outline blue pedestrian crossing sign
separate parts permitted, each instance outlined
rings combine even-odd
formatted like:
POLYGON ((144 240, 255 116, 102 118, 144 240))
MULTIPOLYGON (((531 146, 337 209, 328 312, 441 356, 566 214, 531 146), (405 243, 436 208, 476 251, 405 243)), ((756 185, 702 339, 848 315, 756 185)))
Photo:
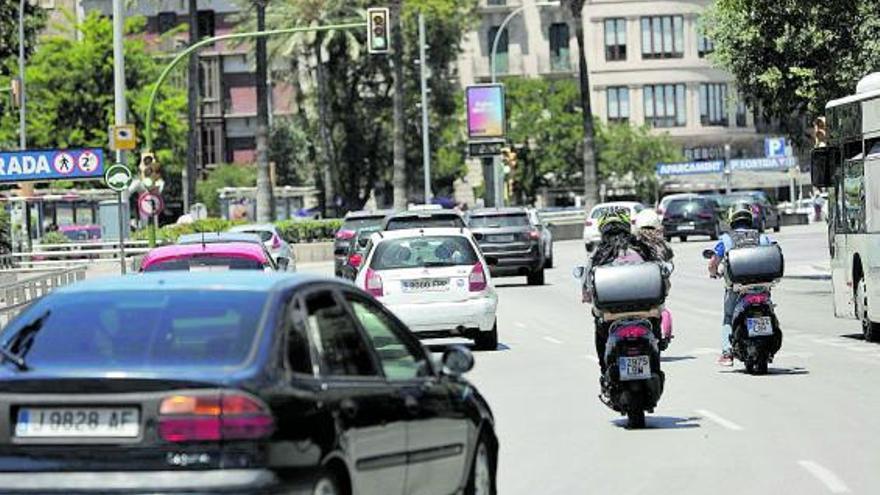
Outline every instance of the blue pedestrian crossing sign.
POLYGON ((104 175, 104 165, 103 150, 99 148, 89 148, 87 149, 63 149, 8 151, 0 151, 0 183, 10 183, 34 181, 69 180, 101 179, 104 175))

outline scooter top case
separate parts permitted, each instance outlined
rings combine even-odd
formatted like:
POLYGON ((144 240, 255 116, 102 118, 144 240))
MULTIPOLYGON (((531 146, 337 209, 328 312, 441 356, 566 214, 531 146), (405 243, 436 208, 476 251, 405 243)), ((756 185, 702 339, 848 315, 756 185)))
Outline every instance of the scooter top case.
POLYGON ((592 274, 594 301, 594 307, 599 310, 613 312, 622 312, 645 311, 663 304, 666 296, 666 287, 661 266, 655 262, 623 265, 606 265, 595 267, 592 274))
POLYGON ((781 249, 778 245, 769 245, 765 246, 752 246, 732 249, 727 253, 725 274, 729 283, 734 284, 757 284, 770 283, 782 278, 784 271, 784 259, 781 249))

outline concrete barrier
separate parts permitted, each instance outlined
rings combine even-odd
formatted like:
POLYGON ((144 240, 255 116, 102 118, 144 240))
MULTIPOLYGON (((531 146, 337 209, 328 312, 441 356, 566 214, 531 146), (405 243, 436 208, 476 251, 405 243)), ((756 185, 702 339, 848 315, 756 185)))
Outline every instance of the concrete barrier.
POLYGON ((297 263, 302 263, 325 262, 333 260, 333 242, 318 242, 316 243, 299 243, 291 245, 296 259, 297 263))
POLYGON ((805 213, 784 213, 780 215, 780 226, 801 225, 805 225, 809 224, 809 215, 805 213))
POLYGON ((583 235, 583 222, 574 223, 568 222, 566 223, 552 223, 548 224, 554 241, 560 241, 581 239, 583 235))

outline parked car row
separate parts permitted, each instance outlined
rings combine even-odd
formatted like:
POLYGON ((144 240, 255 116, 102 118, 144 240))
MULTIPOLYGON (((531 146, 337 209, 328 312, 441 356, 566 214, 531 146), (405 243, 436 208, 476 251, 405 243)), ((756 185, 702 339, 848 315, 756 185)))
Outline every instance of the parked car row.
MULTIPOLYGON (((729 209, 738 206, 746 206, 752 210, 757 228, 762 232, 771 229, 778 233, 781 227, 781 221, 779 209, 764 191, 737 191, 730 194, 715 193, 711 194, 686 193, 665 195, 656 205, 656 212, 662 216, 663 225, 667 241, 676 237, 683 242, 694 236, 706 236, 713 240, 729 227, 726 220, 729 209)), ((616 202, 602 203, 593 207, 586 217, 583 230, 583 240, 587 251, 591 251, 601 238, 597 223, 604 212, 614 207, 628 210, 633 218, 641 211, 649 207, 640 202, 616 202)))

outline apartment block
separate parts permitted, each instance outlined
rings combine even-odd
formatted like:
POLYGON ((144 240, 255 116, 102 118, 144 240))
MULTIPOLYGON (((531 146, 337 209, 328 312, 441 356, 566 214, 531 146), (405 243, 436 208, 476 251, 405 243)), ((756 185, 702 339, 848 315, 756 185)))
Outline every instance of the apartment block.
MULTIPOLYGON (((708 58, 713 48, 712 43, 700 34, 699 18, 710 0, 589 0, 584 7, 583 18, 593 113, 605 121, 649 125, 657 132, 666 132, 680 145, 687 160, 703 160, 723 158, 725 144, 731 146, 733 158, 761 156, 764 135, 758 131, 753 113, 737 97, 731 75, 712 66, 708 58)), ((496 61, 496 75, 557 78, 576 78, 578 54, 571 17, 564 7, 536 6, 539 0, 480 0, 478 28, 466 38, 459 68, 462 84, 488 82, 491 78, 490 52, 495 35, 506 17, 520 8, 499 38, 496 61)))
MULTIPOLYGON (((200 75, 199 146, 198 160, 200 169, 209 169, 221 163, 251 163, 255 161, 256 147, 256 79, 252 45, 245 43, 218 42, 199 50, 200 75)), ((156 52, 170 57, 188 44, 187 30, 174 31, 189 21, 188 0, 141 0, 126 3, 126 16, 140 15, 147 18, 146 39, 156 52)), ((229 0, 198 0, 198 30, 200 38, 233 33, 242 13, 239 3, 229 0)), ((273 117, 291 115, 292 85, 270 81, 270 113, 273 117)), ((112 16, 112 0, 82 0, 85 12, 96 10, 107 16, 112 16)), ((178 79, 177 84, 185 85, 187 81, 178 79)), ((185 63, 181 73, 185 75, 185 63)))

